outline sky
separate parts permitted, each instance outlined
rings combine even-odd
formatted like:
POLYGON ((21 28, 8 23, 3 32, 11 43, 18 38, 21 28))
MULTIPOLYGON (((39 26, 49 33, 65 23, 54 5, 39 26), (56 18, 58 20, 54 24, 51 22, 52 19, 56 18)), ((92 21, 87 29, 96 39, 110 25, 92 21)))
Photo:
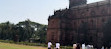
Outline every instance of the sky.
MULTIPOLYGON (((27 19, 31 19, 29 20, 43 24, 48 24, 48 20, 47 20, 49 15, 53 15, 55 9, 56 10, 67 8, 69 7, 69 1, 67 0, 0 0, 0 23, 7 22, 5 21, 10 21, 12 23, 16 24, 21 21, 23 21, 27 19)), ((103 1, 101 0, 88 0, 88 3, 98 2, 99 1, 103 1)))

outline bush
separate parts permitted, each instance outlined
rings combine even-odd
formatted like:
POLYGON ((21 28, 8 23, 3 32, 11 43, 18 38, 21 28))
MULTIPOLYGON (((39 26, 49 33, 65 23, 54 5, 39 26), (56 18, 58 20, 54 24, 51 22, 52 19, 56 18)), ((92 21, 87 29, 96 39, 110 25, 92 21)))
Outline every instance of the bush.
POLYGON ((0 42, 9 43, 15 43, 13 41, 9 40, 0 40, 0 42))

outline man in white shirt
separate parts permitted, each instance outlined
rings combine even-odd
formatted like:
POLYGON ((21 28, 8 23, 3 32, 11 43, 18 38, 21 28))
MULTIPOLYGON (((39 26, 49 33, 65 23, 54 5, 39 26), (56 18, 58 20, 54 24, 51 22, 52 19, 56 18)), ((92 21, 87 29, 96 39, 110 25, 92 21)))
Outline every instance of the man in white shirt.
POLYGON ((73 49, 76 49, 77 45, 75 44, 73 44, 73 49))
POLYGON ((103 45, 101 49, 104 49, 104 47, 103 45))
POLYGON ((51 49, 51 46, 52 44, 49 40, 48 45, 48 49, 51 49))
POLYGON ((56 49, 59 49, 60 47, 60 43, 56 43, 56 49))
POLYGON ((85 44, 82 44, 82 49, 85 49, 85 44))

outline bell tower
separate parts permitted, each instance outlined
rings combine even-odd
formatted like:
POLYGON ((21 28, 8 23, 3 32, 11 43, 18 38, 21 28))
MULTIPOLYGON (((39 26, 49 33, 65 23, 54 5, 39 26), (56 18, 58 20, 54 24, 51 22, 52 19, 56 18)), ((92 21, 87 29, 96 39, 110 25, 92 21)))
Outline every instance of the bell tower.
POLYGON ((71 8, 75 6, 82 5, 87 3, 87 0, 69 0, 69 8, 71 8))

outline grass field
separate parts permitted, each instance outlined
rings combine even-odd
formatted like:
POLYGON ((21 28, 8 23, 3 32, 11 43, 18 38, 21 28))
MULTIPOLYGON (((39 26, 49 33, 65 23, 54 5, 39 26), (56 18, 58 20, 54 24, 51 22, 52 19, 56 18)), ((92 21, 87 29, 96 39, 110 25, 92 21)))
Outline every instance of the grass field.
POLYGON ((32 46, 20 45, 7 43, 1 43, 0 41, 0 49, 46 49, 48 48, 36 46, 32 46))

